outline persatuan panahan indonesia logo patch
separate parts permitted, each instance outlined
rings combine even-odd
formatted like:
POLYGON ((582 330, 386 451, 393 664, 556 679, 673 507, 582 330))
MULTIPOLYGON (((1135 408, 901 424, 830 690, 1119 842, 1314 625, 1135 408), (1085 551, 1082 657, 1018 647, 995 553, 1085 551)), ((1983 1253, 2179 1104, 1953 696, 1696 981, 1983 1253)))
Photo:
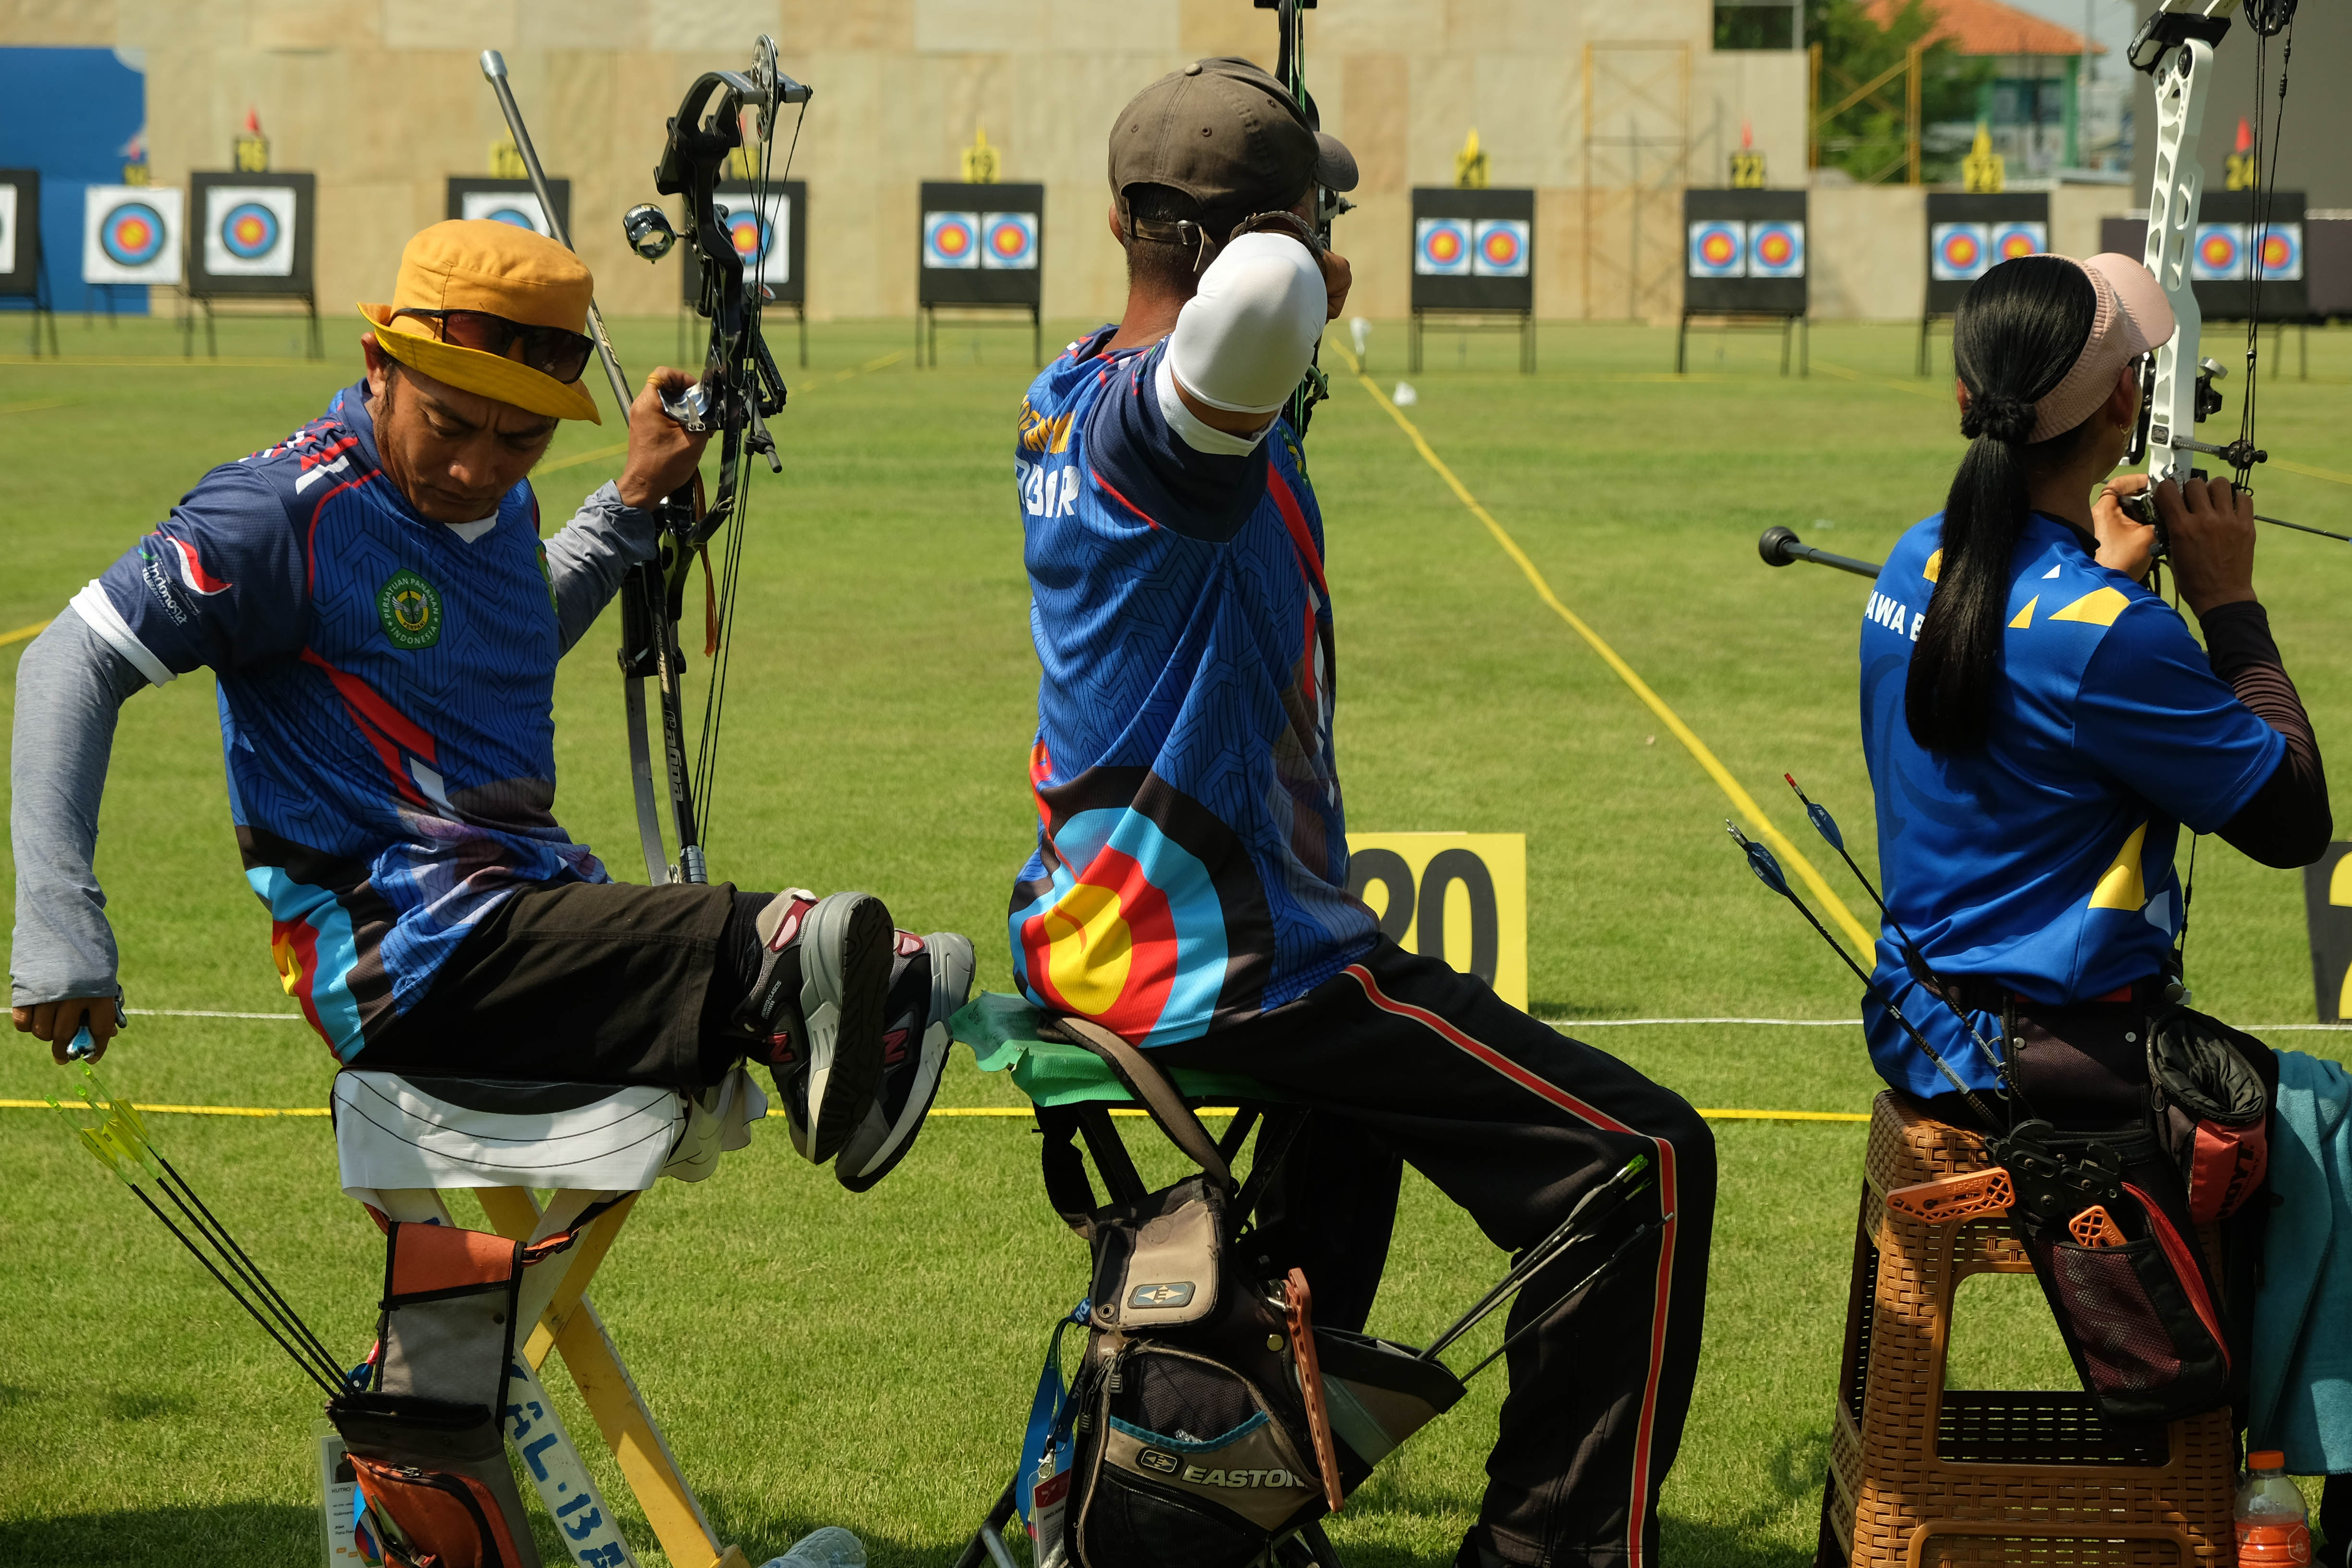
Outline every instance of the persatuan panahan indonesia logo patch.
POLYGON ((394 574, 380 587, 377 602, 381 622, 390 640, 399 648, 415 652, 436 644, 442 624, 442 605, 437 590, 417 574, 404 569, 394 574))

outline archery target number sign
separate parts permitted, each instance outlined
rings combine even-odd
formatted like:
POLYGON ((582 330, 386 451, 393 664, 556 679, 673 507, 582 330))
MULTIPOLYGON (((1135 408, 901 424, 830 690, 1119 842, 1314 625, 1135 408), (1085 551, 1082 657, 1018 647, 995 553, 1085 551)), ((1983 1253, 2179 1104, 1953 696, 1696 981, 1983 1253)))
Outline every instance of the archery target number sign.
POLYGON ((980 215, 979 266, 985 268, 1013 270, 1034 269, 1038 266, 1037 214, 1028 212, 995 212, 980 215))
POLYGON ((182 281, 180 232, 184 193, 175 188, 92 184, 86 188, 83 279, 88 284, 174 285, 182 281))
POLYGON ((938 211, 925 213, 923 227, 923 265, 929 268, 950 269, 977 268, 981 264, 981 220, 978 213, 938 211))
POLYGON ((1988 266, 2022 257, 2045 254, 2048 248, 2047 223, 2038 221, 2011 221, 1990 224, 1987 244, 1990 257, 1988 266))
POLYGON ((1529 271, 1529 223, 1520 219, 1479 219, 1475 225, 1472 273, 1483 277, 1525 277, 1529 271))
POLYGON ((215 277, 289 277, 293 274, 298 218, 296 191, 286 185, 250 186, 214 185, 204 189, 203 245, 204 272, 215 277))
POLYGON ((1965 221, 1933 224, 1930 239, 1930 276, 1937 281, 1972 281, 1989 269, 1991 247, 1990 225, 1965 221))
POLYGON ((1688 223, 1689 254, 1687 274, 1696 279, 1736 279, 1747 276, 1747 225, 1739 220, 1703 219, 1688 223))
POLYGON ((727 209, 723 225, 737 253, 744 261, 746 279, 772 289, 790 282, 792 207, 789 196, 779 192, 767 196, 763 204, 740 195, 722 198, 719 204, 727 209))
POLYGON ((460 216, 469 220, 488 219, 530 229, 550 238, 553 237, 552 229, 535 192, 470 191, 463 193, 460 199, 460 216))
POLYGON ((1472 275, 1473 221, 1457 217, 1426 217, 1416 220, 1414 273, 1423 276, 1461 277, 1472 275))
POLYGON ((1349 837, 1349 890, 1371 907, 1384 934, 1410 952, 1441 958, 1459 971, 1484 979, 1502 1002, 1524 1010, 1528 998, 1526 837, 1522 834, 1416 833, 1377 834, 1351 833, 1349 837))

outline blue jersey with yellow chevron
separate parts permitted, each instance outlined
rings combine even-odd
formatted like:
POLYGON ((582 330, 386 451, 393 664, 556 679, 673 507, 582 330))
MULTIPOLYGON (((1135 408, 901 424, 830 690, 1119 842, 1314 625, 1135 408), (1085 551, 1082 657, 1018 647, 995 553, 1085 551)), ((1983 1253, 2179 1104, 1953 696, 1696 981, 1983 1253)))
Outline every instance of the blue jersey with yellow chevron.
POLYGON ((1091 1018, 1146 1047, 1188 1038, 1297 998, 1370 949, 1377 921, 1348 890, 1344 818, 1332 742, 1333 644, 1320 517, 1286 422, 1246 456, 1199 453, 1171 435, 1152 390, 1162 348, 1101 355, 1108 327, 1066 351, 1032 385, 1020 415, 1014 455, 1032 592, 1031 629, 1043 670, 1030 778, 1039 821, 1036 848, 1018 876, 1008 917, 1016 982, 1036 1003, 1091 1018))
POLYGON ((339 393, 324 415, 278 446, 210 471, 158 527, 75 599, 77 612, 153 680, 206 667, 215 671, 231 809, 250 885, 268 909, 280 981, 335 1053, 345 1061, 417 998, 480 916, 518 886, 559 879, 605 880, 602 867, 555 824, 551 700, 560 631, 530 488, 519 483, 484 521, 456 528, 419 517, 380 468, 363 383, 339 393))
MULTIPOLYGON (((2095 542, 2066 523, 2037 512, 2027 520, 2012 556, 2002 670, 1993 695, 1990 743, 1980 754, 1946 755, 1915 742, 1904 717, 1907 669, 1940 561, 1941 513, 1913 526, 1891 553, 1864 611, 1860 647, 1862 735, 1875 796, 1883 889, 1891 910, 1937 973, 1995 983, 2024 997, 2055 1005, 2095 998, 2160 973, 2183 918, 2174 857, 2179 826, 2210 834, 2242 810, 2279 765, 2285 743, 2218 678, 2179 613, 2154 593, 2095 560, 2095 542)), ((1973 1089, 1995 1088, 1994 1069, 1947 1008, 1910 977, 1889 927, 1877 942, 1877 982, 1973 1089)), ((1877 1004, 1864 1002, 1871 1056, 1888 1083, 1923 1096, 1950 1086, 1877 1004)), ((1998 1040, 1997 1021, 1978 1019, 1986 1039, 1998 1040)))

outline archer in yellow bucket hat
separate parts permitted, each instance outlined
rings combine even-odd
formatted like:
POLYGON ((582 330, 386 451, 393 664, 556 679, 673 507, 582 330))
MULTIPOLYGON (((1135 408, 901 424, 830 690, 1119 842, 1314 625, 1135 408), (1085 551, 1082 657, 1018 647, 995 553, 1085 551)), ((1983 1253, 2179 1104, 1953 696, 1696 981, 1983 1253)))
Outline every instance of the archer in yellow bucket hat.
POLYGON ((357 305, 384 353, 422 374, 531 413, 602 424, 596 403, 580 381, 594 348, 585 331, 593 283, 588 268, 567 247, 530 229, 496 220, 450 220, 431 225, 413 237, 404 250, 391 302, 357 305))

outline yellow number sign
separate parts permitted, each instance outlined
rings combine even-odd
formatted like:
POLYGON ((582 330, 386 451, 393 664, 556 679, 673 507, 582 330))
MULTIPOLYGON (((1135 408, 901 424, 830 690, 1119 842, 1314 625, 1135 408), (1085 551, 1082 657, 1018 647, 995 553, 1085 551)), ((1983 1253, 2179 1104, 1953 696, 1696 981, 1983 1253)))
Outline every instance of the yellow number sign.
POLYGON ((1502 1001, 1524 1010, 1528 1004, 1526 838, 1524 834, 1415 833, 1350 833, 1349 837, 1349 889, 1371 907, 1387 935, 1408 951, 1443 959, 1454 967, 1486 979, 1502 1001))

